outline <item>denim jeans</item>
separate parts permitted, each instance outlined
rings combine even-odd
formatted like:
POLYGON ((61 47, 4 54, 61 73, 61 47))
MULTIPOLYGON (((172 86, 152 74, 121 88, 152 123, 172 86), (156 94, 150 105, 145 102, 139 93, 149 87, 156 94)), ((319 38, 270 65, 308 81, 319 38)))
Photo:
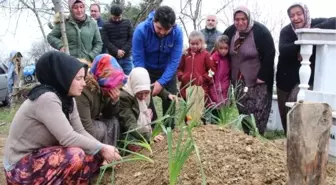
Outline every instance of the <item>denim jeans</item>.
POLYGON ((128 75, 129 75, 131 71, 134 67, 133 62, 131 56, 128 57, 119 59, 117 59, 117 60, 119 64, 122 68, 125 74, 128 75))

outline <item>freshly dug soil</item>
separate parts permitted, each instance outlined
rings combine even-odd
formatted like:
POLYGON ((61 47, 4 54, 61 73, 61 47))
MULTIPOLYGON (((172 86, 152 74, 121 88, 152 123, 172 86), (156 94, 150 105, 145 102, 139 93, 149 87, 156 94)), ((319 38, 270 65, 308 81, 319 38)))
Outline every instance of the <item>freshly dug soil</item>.
MULTIPOLYGON (((221 128, 211 125, 194 128, 193 134, 202 157, 202 162, 208 185, 265 185, 263 184, 284 185, 287 183, 287 172, 286 161, 285 144, 284 140, 280 141, 264 141, 244 134, 240 132, 221 128)), ((153 153, 152 158, 155 162, 153 164, 141 161, 126 163, 122 165, 120 169, 116 170, 116 185, 168 185, 168 147, 165 141, 152 145, 153 153)), ((179 177, 179 185, 197 185, 201 184, 201 177, 200 168, 196 160, 196 155, 194 154, 189 157, 183 168, 179 177)), ((336 168, 334 164, 329 164, 327 175, 327 185, 335 185, 336 179, 336 168)), ((110 177, 107 173, 104 179, 104 184, 108 184, 110 177)), ((140 152, 148 156, 150 155, 148 151, 140 152)), ((176 139, 177 133, 174 134, 176 139)))

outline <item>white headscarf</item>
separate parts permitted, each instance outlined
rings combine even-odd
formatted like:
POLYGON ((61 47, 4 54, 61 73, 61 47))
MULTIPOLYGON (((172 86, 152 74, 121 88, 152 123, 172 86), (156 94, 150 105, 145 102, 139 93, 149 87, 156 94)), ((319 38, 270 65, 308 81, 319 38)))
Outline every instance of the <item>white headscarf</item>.
POLYGON ((243 31, 242 32, 248 33, 253 28, 254 24, 254 19, 253 19, 250 11, 248 7, 243 5, 239 6, 234 9, 233 15, 235 19, 235 17, 236 13, 241 12, 243 12, 246 16, 248 20, 248 24, 246 29, 243 31))
MULTIPOLYGON (((132 96, 136 98, 135 94, 141 91, 150 91, 151 89, 150 84, 151 86, 150 79, 150 78, 147 70, 141 67, 135 67, 131 72, 128 77, 127 83, 124 85, 123 89, 127 92, 132 96)), ((149 94, 145 100, 139 100, 137 97, 137 101, 139 105, 139 110, 140 112, 139 117, 137 121, 137 128, 139 128, 137 131, 140 133, 146 133, 151 132, 151 126, 149 125, 151 122, 151 117, 150 112, 148 108, 148 106, 150 102, 150 96, 149 94)))
MULTIPOLYGON (((302 8, 304 14, 305 22, 304 26, 301 28, 310 28, 311 26, 311 19, 309 10, 306 4, 302 3, 298 2, 300 3, 295 3, 290 6, 287 10, 288 17, 289 15, 290 17, 290 12, 291 8, 296 7, 294 6, 298 6, 302 8)), ((292 27, 292 28, 295 32, 296 29, 293 23, 291 23, 292 27)))
POLYGON ((235 17, 236 13, 241 12, 243 12, 246 16, 248 20, 248 24, 246 29, 242 31, 236 31, 236 33, 234 37, 234 42, 239 39, 240 35, 240 33, 242 33, 247 36, 247 35, 252 29, 254 25, 254 19, 253 19, 250 11, 248 7, 246 6, 241 5, 241 6, 236 7, 234 10, 233 15, 235 19, 235 17))

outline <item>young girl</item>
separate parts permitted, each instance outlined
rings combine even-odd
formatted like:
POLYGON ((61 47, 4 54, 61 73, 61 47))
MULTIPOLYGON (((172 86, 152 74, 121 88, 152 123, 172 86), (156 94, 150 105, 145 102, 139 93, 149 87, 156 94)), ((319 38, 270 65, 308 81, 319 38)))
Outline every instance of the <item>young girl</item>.
POLYGON ((192 31, 189 36, 189 48, 185 52, 181 59, 177 72, 178 79, 181 83, 180 89, 182 98, 186 99, 186 87, 191 81, 192 83, 190 85, 202 86, 207 97, 209 90, 209 86, 212 81, 212 78, 208 76, 208 71, 211 69, 213 72, 215 70, 213 61, 210 59, 211 57, 210 53, 206 51, 205 41, 204 37, 202 33, 198 31, 192 31))
POLYGON ((186 100, 186 89, 191 85, 201 86, 204 90, 205 98, 205 105, 208 105, 209 95, 209 87, 213 80, 208 74, 210 69, 215 72, 214 62, 211 59, 210 53, 206 50, 205 41, 204 37, 202 33, 198 31, 192 31, 189 36, 189 48, 185 52, 181 59, 178 69, 177 73, 178 79, 181 83, 180 90, 181 96, 186 100))
MULTIPOLYGON (((153 113, 151 109, 149 109, 149 104, 151 100, 151 86, 150 79, 148 71, 144 68, 140 67, 135 67, 137 68, 133 68, 128 77, 128 81, 122 89, 120 93, 119 116, 120 125, 121 125, 122 138, 128 141, 134 141, 138 140, 142 141, 143 137, 148 141, 150 141, 152 134, 151 122, 153 121, 153 113), (136 131, 126 134, 125 132, 129 131, 136 129, 136 131)), ((164 89, 160 92, 159 96, 165 99, 174 100, 177 98, 166 90, 164 89)), ((132 144, 128 144, 127 148, 134 152, 140 151, 141 147, 132 144)), ((164 138, 161 134, 154 137, 153 141, 158 142, 164 139, 164 138)))
POLYGON ((213 52, 212 57, 211 57, 215 64, 216 72, 213 78, 214 83, 210 86, 210 94, 209 92, 210 98, 212 103, 215 104, 215 109, 214 113, 216 114, 216 109, 218 110, 219 109, 228 102, 228 91, 230 83, 229 79, 229 75, 230 69, 229 60, 227 55, 229 50, 229 39, 226 35, 222 35, 217 38, 217 39, 215 43, 215 47, 213 52))

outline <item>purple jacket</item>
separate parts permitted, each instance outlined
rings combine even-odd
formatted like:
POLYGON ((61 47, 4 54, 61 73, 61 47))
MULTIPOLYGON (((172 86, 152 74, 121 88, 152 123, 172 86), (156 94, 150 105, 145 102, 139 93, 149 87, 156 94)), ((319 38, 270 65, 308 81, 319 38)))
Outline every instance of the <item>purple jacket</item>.
POLYGON ((210 94, 211 101, 214 103, 219 107, 227 102, 229 85, 230 85, 230 66, 229 61, 227 57, 223 57, 218 54, 218 52, 216 52, 212 55, 212 59, 215 63, 216 67, 216 71, 213 79, 214 83, 210 86, 209 94, 210 94))

